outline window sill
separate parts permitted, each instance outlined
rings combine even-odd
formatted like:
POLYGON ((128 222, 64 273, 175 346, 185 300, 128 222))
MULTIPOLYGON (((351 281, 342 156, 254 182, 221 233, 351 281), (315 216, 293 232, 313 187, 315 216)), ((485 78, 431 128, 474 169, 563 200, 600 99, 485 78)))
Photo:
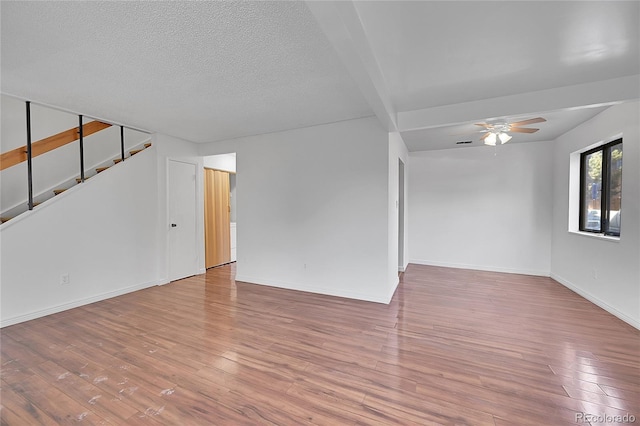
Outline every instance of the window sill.
POLYGON ((620 241, 620 237, 614 236, 609 236, 599 233, 594 233, 578 231, 568 230, 569 233, 582 236, 611 242, 616 242, 616 243, 620 241))

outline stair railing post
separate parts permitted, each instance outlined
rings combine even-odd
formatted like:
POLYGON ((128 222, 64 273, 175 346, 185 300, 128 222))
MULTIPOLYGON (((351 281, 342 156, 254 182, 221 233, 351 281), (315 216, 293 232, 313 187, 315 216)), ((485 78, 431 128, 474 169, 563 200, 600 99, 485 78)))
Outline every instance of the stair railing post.
POLYGON ((80 158, 80 181, 82 184, 85 180, 84 171, 84 158, 83 135, 83 116, 79 114, 79 136, 80 158))
POLYGON ((120 126, 120 133, 121 151, 121 158, 123 162, 125 159, 125 153, 124 134, 124 127, 122 126, 120 126))
POLYGON ((33 189, 32 166, 32 152, 31 129, 31 122, 30 105, 30 101, 26 101, 26 113, 27 147, 27 163, 28 185, 28 209, 33 210, 33 189))

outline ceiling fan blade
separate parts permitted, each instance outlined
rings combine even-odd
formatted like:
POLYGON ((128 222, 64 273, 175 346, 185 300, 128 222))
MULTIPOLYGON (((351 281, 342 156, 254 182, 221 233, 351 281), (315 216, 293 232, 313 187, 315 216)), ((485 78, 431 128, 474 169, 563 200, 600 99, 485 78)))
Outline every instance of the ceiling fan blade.
POLYGON ((515 127, 517 128, 512 128, 507 132, 524 133, 534 133, 538 131, 540 129, 534 128, 525 128, 515 127))
POLYGON ((510 123, 511 128, 512 127, 517 127, 525 125, 537 123, 544 122, 547 120, 541 117, 536 117, 538 118, 534 118, 526 120, 510 123))
POLYGON ((488 132, 484 134, 480 139, 481 140, 485 140, 483 139, 487 138, 490 133, 491 132, 488 132))
POLYGON ((494 128, 492 124, 482 123, 475 123, 476 126, 480 126, 485 128, 488 129, 494 128))
POLYGON ((477 130, 475 131, 470 131, 461 133, 449 134, 451 136, 459 136, 468 135, 476 133, 481 133, 487 131, 485 130, 477 130))

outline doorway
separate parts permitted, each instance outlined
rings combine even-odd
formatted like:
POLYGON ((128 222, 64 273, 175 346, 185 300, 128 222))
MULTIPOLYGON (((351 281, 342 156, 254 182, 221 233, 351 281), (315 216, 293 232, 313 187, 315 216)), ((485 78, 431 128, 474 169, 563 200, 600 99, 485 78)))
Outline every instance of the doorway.
POLYGON ((236 158, 235 153, 216 155, 203 157, 204 175, 204 213, 205 269, 236 261, 236 172, 236 158))
POLYGON ((231 262, 231 235, 230 228, 231 224, 230 219, 231 206, 230 201, 230 173, 225 171, 205 168, 204 173, 204 187, 205 191, 204 202, 205 256, 205 268, 210 268, 231 262))
POLYGON ((405 226, 404 222, 405 216, 405 165, 399 158, 399 176, 398 199, 398 270, 403 273, 404 269, 404 238, 405 234, 404 230, 405 226))

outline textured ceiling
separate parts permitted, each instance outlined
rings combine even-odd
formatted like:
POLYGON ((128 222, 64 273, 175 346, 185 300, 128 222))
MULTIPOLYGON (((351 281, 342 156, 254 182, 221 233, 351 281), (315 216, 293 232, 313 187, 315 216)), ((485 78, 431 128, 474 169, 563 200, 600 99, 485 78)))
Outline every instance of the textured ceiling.
POLYGON ((517 1, 427 1, 191 2, 51 2, 1 1, 1 92, 123 124, 198 142, 209 142, 375 115, 383 127, 399 131, 412 151, 459 147, 454 144, 468 133, 478 140, 473 123, 483 121, 495 122, 542 116, 548 120, 535 135, 515 135, 512 143, 554 139, 614 103, 640 98, 640 1, 517 1))
POLYGON ((7 93, 141 128, 197 142, 205 142, 306 126, 372 115, 372 111, 304 3, 294 2, 3 2, 1 6, 2 22, 2 92, 7 93))
POLYGON ((602 111, 613 102, 639 98, 640 48, 640 2, 588 1, 451 1, 383 2, 355 2, 354 6, 383 80, 389 101, 398 117, 398 128, 410 151, 416 151, 457 147, 463 148, 481 144, 475 123, 479 121, 506 122, 541 116, 548 120, 536 126, 540 131, 533 134, 513 134, 512 143, 552 140, 602 111), (473 140, 470 145, 455 145, 459 140, 473 140))
POLYGON ((398 112, 529 92, 638 74, 640 70, 638 55, 640 51, 640 2, 548 1, 441 1, 383 2, 354 2, 385 79, 392 100, 398 112))
MULTIPOLYGON (((563 134, 608 108, 608 106, 555 111, 547 111, 541 114, 520 116, 509 116, 486 121, 492 124, 500 122, 514 122, 540 116, 546 119, 546 122, 523 126, 527 128, 539 128, 537 132, 532 134, 518 133, 512 133, 513 139, 508 143, 521 143, 552 140, 563 134)), ((482 145, 480 138, 484 133, 484 129, 472 123, 463 123, 456 125, 429 128, 402 132, 402 137, 409 151, 417 151, 434 150, 454 148, 465 148, 482 145), (455 145, 461 141, 472 141, 468 144, 455 145)))

